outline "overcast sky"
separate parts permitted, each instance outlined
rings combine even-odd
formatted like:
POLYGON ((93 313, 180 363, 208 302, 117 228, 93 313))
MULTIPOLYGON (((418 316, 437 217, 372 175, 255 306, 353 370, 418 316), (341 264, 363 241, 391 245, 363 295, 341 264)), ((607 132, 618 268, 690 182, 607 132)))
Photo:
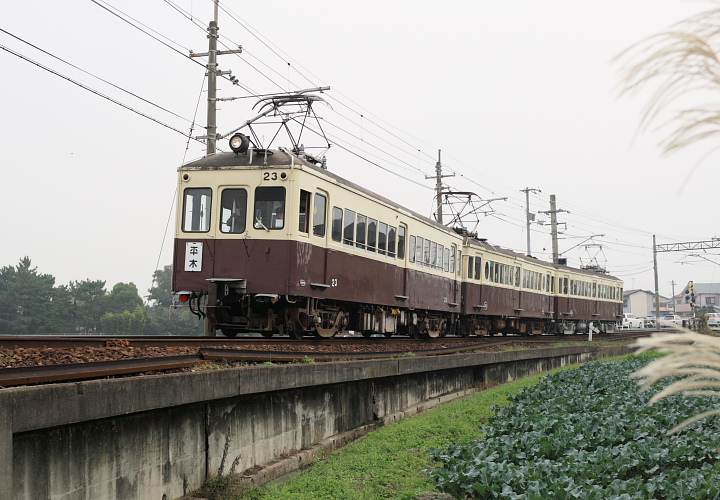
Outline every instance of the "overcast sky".
MULTIPOLYGON (((491 203, 495 214, 482 218, 477 231, 490 242, 525 253, 525 187, 543 190, 530 198, 531 212, 549 210, 549 194, 556 194, 563 230, 559 251, 576 267, 593 259, 624 280, 626 289, 653 289, 652 234, 662 243, 708 240, 717 235, 718 152, 696 165, 715 145, 702 144, 665 158, 658 147, 663 132, 636 133, 639 120, 650 93, 618 98, 621 66, 612 59, 631 45, 713 5, 706 2, 671 0, 567 0, 383 1, 345 2, 328 0, 240 2, 221 2, 219 20, 221 49, 243 46, 244 54, 220 56, 220 69, 231 70, 243 88, 221 81, 219 97, 240 97, 328 85, 327 106, 316 106, 335 145, 327 154, 330 170, 428 216, 433 211, 433 173, 439 148, 451 189, 476 192, 482 199, 509 198, 491 203)), ((0 50, 2 119, 0 123, 0 163, 2 171, 0 266, 14 265, 27 254, 40 272, 55 275, 58 285, 85 279, 105 279, 109 290, 116 282, 134 282, 145 296, 155 267, 171 263, 173 234, 177 166, 203 156, 205 146, 184 136, 196 119, 195 136, 203 133, 205 114, 204 60, 187 58, 188 51, 207 52, 206 27, 214 12, 211 0, 153 0, 114 2, 29 0, 2 3, 0 45, 17 53, 0 50), (160 125, 15 55, 23 56, 165 124, 160 125)), ((671 282, 712 282, 720 280, 720 255, 705 254, 718 265, 677 252, 658 254, 660 294, 671 295, 671 282)), ((253 115, 254 98, 222 103, 218 115, 219 133, 229 132, 253 115)), ((532 225, 532 253, 543 260, 551 259, 549 217, 538 215, 548 225, 532 225)), ((707 102, 718 102, 719 94, 706 94, 707 102)), ((322 143, 306 135, 306 145, 322 143)))

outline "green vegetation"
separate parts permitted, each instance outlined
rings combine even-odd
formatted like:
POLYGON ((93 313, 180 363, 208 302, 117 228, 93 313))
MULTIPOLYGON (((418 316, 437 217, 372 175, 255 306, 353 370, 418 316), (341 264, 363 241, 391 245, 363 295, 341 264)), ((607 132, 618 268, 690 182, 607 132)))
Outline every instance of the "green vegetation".
POLYGON ((415 500, 422 492, 438 490, 424 471, 434 466, 428 450, 450 443, 458 443, 480 437, 480 425, 493 414, 492 406, 508 405, 508 397, 524 386, 538 381, 542 376, 538 375, 495 387, 472 397, 450 403, 418 416, 381 429, 315 463, 311 469, 296 474, 288 481, 270 484, 247 493, 244 499, 301 500, 346 500, 396 499, 415 500))
POLYGON ((561 372, 543 379, 535 386, 525 388, 511 398, 514 404, 498 409, 482 429, 485 439, 433 450, 432 455, 443 465, 430 472, 441 489, 457 498, 502 498, 522 500, 559 499, 708 499, 720 496, 720 481, 716 468, 720 443, 720 419, 715 418, 691 425, 682 433, 669 436, 667 431, 689 417, 717 407, 718 401, 707 397, 671 396, 652 406, 648 404, 652 393, 639 391, 631 375, 647 363, 648 359, 635 358, 618 363, 589 363, 576 370, 561 372))
POLYGON ((27 256, 15 266, 0 267, 0 334, 23 335, 32 335, 40 333, 73 333, 142 334, 155 335, 167 333, 190 335, 203 333, 203 324, 185 306, 177 309, 172 308, 171 279, 171 265, 154 273, 154 287, 149 291, 148 304, 144 305, 135 283, 117 283, 109 293, 103 280, 72 281, 67 285, 56 286, 54 276, 39 273, 27 256))

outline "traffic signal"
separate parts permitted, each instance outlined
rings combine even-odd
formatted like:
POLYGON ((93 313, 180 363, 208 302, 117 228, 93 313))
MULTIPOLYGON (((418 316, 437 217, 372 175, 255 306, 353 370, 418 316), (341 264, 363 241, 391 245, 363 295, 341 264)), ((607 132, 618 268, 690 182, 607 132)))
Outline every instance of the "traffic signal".
POLYGON ((694 307, 695 301, 694 283, 692 280, 690 283, 690 299, 691 305, 693 305, 694 307))

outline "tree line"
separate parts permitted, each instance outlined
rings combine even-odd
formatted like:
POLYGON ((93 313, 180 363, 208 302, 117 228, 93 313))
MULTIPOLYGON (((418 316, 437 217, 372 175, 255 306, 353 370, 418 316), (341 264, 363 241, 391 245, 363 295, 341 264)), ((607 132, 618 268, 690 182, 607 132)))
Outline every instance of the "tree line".
POLYGON ((68 285, 56 285, 55 276, 38 272, 37 268, 32 266, 31 259, 26 256, 16 265, 0 267, 0 334, 21 335, 77 333, 96 333, 126 335, 136 334, 145 335, 198 335, 203 333, 203 323, 184 305, 174 305, 171 290, 172 267, 168 265, 153 273, 153 284, 144 302, 134 283, 118 283, 108 291, 104 280, 71 281, 68 285))

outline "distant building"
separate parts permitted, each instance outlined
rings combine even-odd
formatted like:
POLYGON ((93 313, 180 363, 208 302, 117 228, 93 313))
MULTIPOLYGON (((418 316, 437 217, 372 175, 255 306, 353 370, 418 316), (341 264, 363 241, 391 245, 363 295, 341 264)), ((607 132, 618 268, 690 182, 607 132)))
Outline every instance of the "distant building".
MULTIPOLYGON (((711 306, 715 307, 717 311, 720 311, 720 283, 702 283, 694 282, 695 305, 698 307, 707 306, 711 306)), ((676 310, 678 314, 691 314, 690 299, 690 282, 688 282, 679 294, 675 295, 675 300, 676 310)))
MULTIPOLYGON (((653 292, 638 289, 624 291, 623 296, 623 313, 631 313, 640 318, 651 316, 655 316, 655 296, 653 292)), ((660 305, 660 315, 672 313, 672 308, 668 307, 669 299, 660 295, 659 299, 660 305)))

